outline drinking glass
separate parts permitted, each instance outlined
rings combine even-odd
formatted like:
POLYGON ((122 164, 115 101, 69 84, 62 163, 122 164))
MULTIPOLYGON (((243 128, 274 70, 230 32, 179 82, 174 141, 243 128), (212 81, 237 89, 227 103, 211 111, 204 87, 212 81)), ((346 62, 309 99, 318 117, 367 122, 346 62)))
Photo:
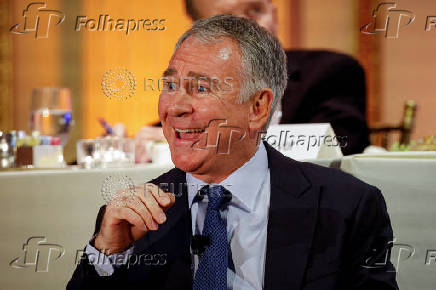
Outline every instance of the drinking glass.
POLYGON ((41 135, 45 135, 59 137, 62 146, 65 146, 68 140, 71 131, 71 127, 73 124, 72 116, 71 93, 70 89, 66 88, 44 87, 46 88, 35 88, 32 93, 31 112, 31 126, 32 130, 39 131, 41 135))

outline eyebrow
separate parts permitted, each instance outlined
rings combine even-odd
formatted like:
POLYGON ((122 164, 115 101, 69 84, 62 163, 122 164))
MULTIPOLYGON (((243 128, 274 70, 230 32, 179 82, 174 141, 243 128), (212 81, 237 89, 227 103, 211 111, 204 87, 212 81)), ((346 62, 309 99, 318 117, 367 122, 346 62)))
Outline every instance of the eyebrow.
POLYGON ((187 76, 190 77, 192 77, 198 80, 199 79, 204 79, 208 80, 212 79, 208 76, 204 74, 191 71, 190 71, 187 76))
MULTIPOLYGON (((204 79, 208 80, 212 79, 208 76, 202 73, 200 73, 191 71, 186 75, 189 77, 191 77, 195 79, 204 79)), ((163 73, 163 77, 167 77, 177 75, 177 70, 173 68, 167 68, 163 73)))
POLYGON ((177 70, 173 68, 167 68, 163 73, 163 77, 165 77, 172 76, 177 74, 177 70))

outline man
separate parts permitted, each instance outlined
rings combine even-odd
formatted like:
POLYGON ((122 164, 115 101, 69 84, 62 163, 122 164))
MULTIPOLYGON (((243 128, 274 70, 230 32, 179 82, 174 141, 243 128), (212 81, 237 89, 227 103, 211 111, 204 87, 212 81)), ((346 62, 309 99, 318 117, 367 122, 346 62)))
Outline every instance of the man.
POLYGON ((389 260, 392 231, 384 200, 379 190, 337 170, 295 161, 284 156, 266 143, 259 142, 258 136, 268 125, 286 86, 286 56, 277 39, 251 20, 228 15, 218 15, 198 22, 180 38, 164 75, 167 81, 159 100, 159 115, 175 168, 153 180, 141 190, 129 195, 122 194, 106 206, 101 208, 97 218, 95 233, 66 289, 345 289, 397 289, 394 269, 389 260), (99 252, 113 255, 111 263, 103 265, 94 259, 99 252), (229 144, 229 149, 222 154, 216 149, 221 144, 229 144), (236 128, 242 133, 233 138, 229 128, 236 128), (219 82, 232 79, 230 89, 219 82), (217 120, 226 126, 210 126, 217 120), (212 79, 218 80, 214 87, 210 85, 212 79), (119 264, 117 253, 123 253, 119 264))
MULTIPOLYGON (((280 123, 286 124, 295 123, 331 123, 335 133, 342 140, 341 149, 344 155, 360 153, 369 145, 369 133, 366 122, 366 92, 364 71, 358 62, 352 58, 343 54, 319 50, 287 50, 288 84, 281 104, 282 112, 280 123)), ((251 19, 255 21, 275 36, 277 32, 277 21, 276 8, 270 0, 185 0, 186 11, 193 21, 221 14, 230 14, 251 19)), ((145 145, 148 141, 157 139, 162 135, 159 127, 143 127, 136 137, 136 161, 139 163, 151 160, 145 145)))

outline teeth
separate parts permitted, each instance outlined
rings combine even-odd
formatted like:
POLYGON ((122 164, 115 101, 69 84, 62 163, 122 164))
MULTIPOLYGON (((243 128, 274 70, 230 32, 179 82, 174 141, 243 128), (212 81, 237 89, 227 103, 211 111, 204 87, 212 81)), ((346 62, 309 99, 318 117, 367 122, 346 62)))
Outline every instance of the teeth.
POLYGON ((204 131, 204 129, 177 129, 176 127, 175 131, 179 133, 200 133, 204 131))

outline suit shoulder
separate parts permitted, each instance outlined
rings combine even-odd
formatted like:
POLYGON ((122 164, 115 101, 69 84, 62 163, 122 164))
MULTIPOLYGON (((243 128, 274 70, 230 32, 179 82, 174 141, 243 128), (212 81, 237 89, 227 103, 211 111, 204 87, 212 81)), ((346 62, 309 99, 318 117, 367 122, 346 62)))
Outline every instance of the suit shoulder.
POLYGON ((329 168, 307 162, 298 162, 298 165, 306 177, 311 183, 322 187, 325 194, 334 194, 337 198, 354 199, 360 199, 364 197, 364 195, 372 195, 380 191, 378 188, 367 183, 339 169, 333 168, 329 168))
POLYGON ((315 164, 300 162, 299 165, 303 173, 312 185, 320 187, 320 207, 330 209, 342 214, 341 216, 352 218, 360 209, 367 213, 373 212, 374 208, 385 207, 384 197, 379 189, 353 176, 338 169, 323 167, 315 164))
POLYGON ((364 194, 371 194, 380 192, 377 188, 347 173, 335 168, 330 168, 318 165, 313 163, 297 161, 291 158, 285 156, 280 152, 275 149, 264 140, 265 147, 267 148, 269 167, 274 169, 274 174, 278 177, 273 177, 278 184, 282 181, 278 180, 282 178, 284 179, 289 178, 289 174, 296 175, 302 175, 303 179, 299 178, 300 182, 304 182, 314 186, 322 188, 322 193, 331 196, 331 200, 337 200, 343 197, 347 199, 355 200, 362 198, 364 194))
POLYGON ((151 180, 149 182, 157 185, 167 183, 186 182, 186 173, 181 170, 177 168, 174 168, 170 170, 151 180))

